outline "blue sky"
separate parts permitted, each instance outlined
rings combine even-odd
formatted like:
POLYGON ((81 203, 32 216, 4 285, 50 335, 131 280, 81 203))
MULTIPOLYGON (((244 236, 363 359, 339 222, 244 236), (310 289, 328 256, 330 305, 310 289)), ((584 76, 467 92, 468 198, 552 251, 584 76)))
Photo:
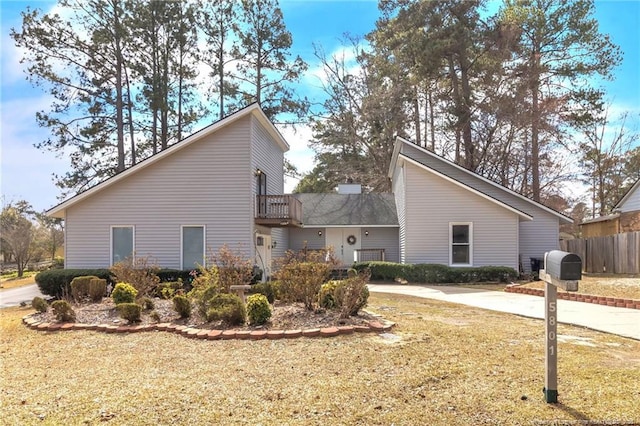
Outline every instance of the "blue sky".
MULTIPOLYGON (((68 158, 56 158, 55 153, 39 151, 32 145, 48 137, 48 130, 38 128, 35 119, 36 111, 46 109, 51 102, 40 89, 32 87, 25 79, 19 53, 15 48, 9 36, 11 27, 19 28, 21 24, 20 12, 28 6, 49 10, 56 2, 46 1, 32 1, 28 2, 0 0, 0 33, 1 39, 0 76, 0 188, 5 201, 27 200, 38 210, 47 209, 58 203, 59 189, 52 183, 52 173, 63 174, 68 168, 68 158)), ((341 39, 345 33, 361 36, 372 30, 378 15, 376 0, 281 0, 280 4, 288 30, 293 34, 293 53, 301 56, 309 65, 309 71, 304 80, 304 85, 311 95, 320 84, 314 74, 319 66, 313 55, 313 43, 321 45, 328 54, 340 49, 341 39)), ((596 5, 596 14, 602 33, 608 33, 624 52, 623 64, 615 71, 616 81, 604 83, 609 99, 613 104, 612 112, 630 111, 640 115, 640 0, 609 1, 597 0, 596 5)), ((308 171, 312 167, 313 153, 305 145, 310 136, 309 128, 301 128, 296 133, 285 131, 285 137, 293 148, 288 155, 289 159, 303 171, 308 171)), ((287 190, 292 188, 293 183, 289 182, 287 190)), ((640 126, 640 117, 634 122, 640 126)))

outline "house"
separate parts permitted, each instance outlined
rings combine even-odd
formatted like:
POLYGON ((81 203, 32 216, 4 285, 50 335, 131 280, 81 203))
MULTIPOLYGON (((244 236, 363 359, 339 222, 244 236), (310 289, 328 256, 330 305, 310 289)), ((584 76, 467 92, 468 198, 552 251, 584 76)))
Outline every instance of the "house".
POLYGON ((378 260, 408 263, 436 263, 454 266, 506 266, 529 271, 529 258, 541 258, 546 251, 558 248, 559 222, 571 222, 570 218, 486 179, 401 138, 397 139, 389 172, 393 192, 380 194, 363 193, 359 184, 340 185, 337 194, 284 194, 283 155, 290 147, 257 104, 253 104, 197 132, 153 156, 52 208, 48 215, 65 219, 65 268, 106 268, 131 256, 150 256, 160 267, 188 270, 205 264, 207 256, 225 244, 238 248, 269 276, 272 271, 272 260, 283 256, 286 250, 334 248, 337 258, 347 266, 355 261, 378 260))
POLYGON ((391 193, 362 193, 360 184, 339 184, 337 193, 307 194, 293 194, 303 204, 303 227, 289 230, 289 247, 297 251, 305 246, 309 249, 321 249, 325 247, 332 247, 337 260, 346 265, 361 261, 385 261, 399 262, 398 224, 395 201, 391 193))
POLYGON ((559 248, 559 223, 571 223, 572 219, 464 168, 402 138, 397 138, 388 175, 391 180, 398 215, 400 263, 435 263, 453 266, 506 266, 529 273, 534 266, 532 259, 540 260, 545 252, 559 248))
POLYGON ((50 209, 47 215, 65 219, 65 268, 105 268, 132 255, 152 257, 160 267, 189 270, 205 264, 206 257, 226 243, 233 249, 238 247, 268 273, 272 257, 282 256, 288 244, 286 228, 301 226, 301 202, 290 195, 283 195, 284 183, 283 170, 284 154, 290 147, 257 104, 253 104, 195 133, 155 155, 50 209))
POLYGON ((583 221, 580 225, 582 232, 582 236, 585 238, 603 236, 636 231, 640 231, 640 180, 639 178, 617 203, 612 210, 612 214, 583 221))

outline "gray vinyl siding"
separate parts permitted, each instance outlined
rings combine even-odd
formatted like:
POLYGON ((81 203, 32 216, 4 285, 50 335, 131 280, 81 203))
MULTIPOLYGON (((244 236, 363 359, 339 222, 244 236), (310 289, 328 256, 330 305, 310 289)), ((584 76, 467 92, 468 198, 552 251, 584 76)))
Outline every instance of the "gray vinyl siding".
POLYGON ((395 227, 374 227, 372 228, 362 227, 361 237, 360 240, 362 249, 385 249, 385 260, 391 262, 399 262, 399 251, 398 236, 399 228, 395 227), (369 236, 365 235, 365 230, 369 232, 369 236))
POLYGON ((326 248, 326 228, 293 228, 289 230, 289 249, 296 251, 303 249, 305 246, 309 249, 313 249, 313 250, 326 248), (322 231, 322 236, 318 236, 318 231, 322 231))
POLYGON ((404 166, 395 167, 395 173, 393 177, 393 191, 395 198, 399 224, 398 237, 398 255, 400 263, 406 263, 406 217, 405 210, 406 212, 405 193, 406 191, 404 179, 404 166))
POLYGON ((624 213, 636 211, 640 211, 640 186, 637 186, 634 191, 624 203, 624 204, 620 206, 620 211, 624 213))
POLYGON ((135 251, 137 256, 151 256, 158 265, 165 268, 180 268, 180 242, 182 225, 205 225, 207 251, 216 252, 225 242, 234 248, 240 244, 244 247, 252 247, 252 235, 253 213, 250 187, 253 183, 250 167, 250 136, 251 116, 246 116, 197 142, 183 148, 150 166, 139 171, 68 208, 66 214, 66 268, 110 267, 110 225, 131 225, 135 227, 135 251))
POLYGON ((449 264, 449 223, 454 222, 469 222, 473 224, 472 246, 473 266, 497 265, 517 268, 518 261, 517 256, 518 226, 519 216, 513 212, 440 177, 407 162, 405 166, 406 190, 405 208, 407 233, 405 242, 406 250, 405 263, 424 263, 449 264))
POLYGON ((533 217, 532 221, 520 221, 519 246, 519 252, 525 273, 530 271, 530 257, 542 257, 545 252, 559 248, 559 217, 538 206, 534 202, 526 200, 498 186, 492 184, 480 178, 460 169, 445 161, 431 156, 414 147, 403 144, 402 152, 411 158, 443 174, 469 186, 533 217))

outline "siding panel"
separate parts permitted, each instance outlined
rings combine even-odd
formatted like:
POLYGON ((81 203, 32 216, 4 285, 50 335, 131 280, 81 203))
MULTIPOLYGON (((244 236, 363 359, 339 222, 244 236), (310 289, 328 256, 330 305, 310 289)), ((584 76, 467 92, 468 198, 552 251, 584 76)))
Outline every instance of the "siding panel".
POLYGON ((216 252, 225 242, 234 248, 239 244, 245 247, 252 247, 252 232, 253 214, 250 189, 251 184, 249 136, 252 116, 248 116, 175 153, 84 200, 70 207, 67 211, 66 229, 67 235, 66 256, 67 268, 109 267, 109 230, 111 224, 126 224, 135 226, 136 245, 135 250, 137 255, 152 256, 160 266, 167 268, 180 268, 180 225, 206 225, 206 245, 208 250, 216 252))
POLYGON ((449 222, 473 222, 473 266, 497 265, 517 268, 518 215, 414 165, 406 163, 404 168, 406 180, 406 227, 408 231, 405 237, 406 254, 405 263, 426 263, 449 264, 449 222))
POLYGON ((399 262, 399 245, 398 241, 399 229, 395 227, 391 228, 384 227, 370 228, 362 228, 361 237, 361 249, 385 249, 385 260, 391 262, 399 262), (367 237, 365 234, 365 229, 370 233, 367 237))

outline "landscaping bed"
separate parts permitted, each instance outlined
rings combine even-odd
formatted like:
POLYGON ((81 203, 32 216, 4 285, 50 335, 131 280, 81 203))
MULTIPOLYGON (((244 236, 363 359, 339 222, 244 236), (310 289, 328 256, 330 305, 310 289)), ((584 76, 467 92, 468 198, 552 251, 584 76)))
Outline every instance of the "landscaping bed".
MULTIPOLYGON (((605 297, 609 297, 623 299, 634 299, 640 301, 640 277, 607 276, 589 275, 583 275, 578 286, 577 294, 585 294, 605 297)), ((544 289, 544 281, 536 281, 528 283, 522 285, 521 287, 539 289, 544 289)), ((563 289, 558 288, 558 292, 565 292, 563 289)))

